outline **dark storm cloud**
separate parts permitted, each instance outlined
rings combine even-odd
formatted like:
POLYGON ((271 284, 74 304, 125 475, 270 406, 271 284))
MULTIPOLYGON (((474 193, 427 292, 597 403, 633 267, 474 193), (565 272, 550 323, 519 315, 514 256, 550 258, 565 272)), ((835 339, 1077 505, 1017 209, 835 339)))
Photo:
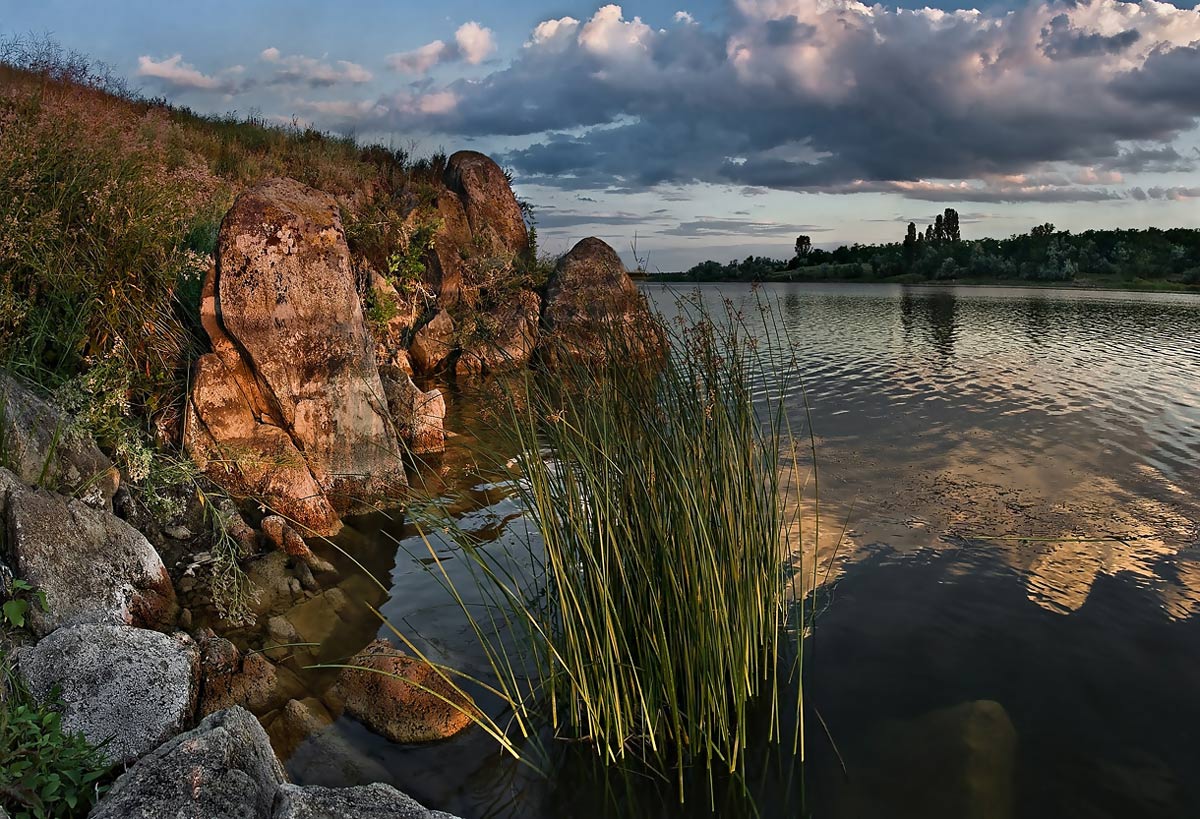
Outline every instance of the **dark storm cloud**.
POLYGON ((1008 13, 893 9, 841 0, 732 0, 726 31, 687 23, 658 28, 607 5, 586 22, 565 18, 540 24, 518 56, 503 70, 363 106, 353 122, 360 130, 425 130, 462 136, 530 136, 532 143, 503 157, 526 181, 578 190, 640 191, 658 186, 705 182, 768 189, 839 192, 887 187, 915 198, 933 197, 936 188, 898 185, 933 179, 982 181, 959 192, 970 201, 1098 201, 1122 196, 1095 185, 1116 182, 1098 177, 1065 185, 998 183, 994 179, 1031 173, 1055 163, 1115 172, 1183 167, 1172 156, 1150 156, 1146 151, 1164 150, 1200 116, 1200 49, 1200 13, 1158 4, 1131 5, 1105 0, 1074 4, 1020 5, 1008 13))

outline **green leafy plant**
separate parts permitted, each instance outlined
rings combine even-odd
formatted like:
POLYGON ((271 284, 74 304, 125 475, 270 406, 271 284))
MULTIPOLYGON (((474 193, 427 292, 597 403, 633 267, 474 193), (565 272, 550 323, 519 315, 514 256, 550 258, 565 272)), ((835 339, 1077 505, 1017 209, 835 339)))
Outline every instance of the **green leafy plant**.
POLYGON ((24 628, 27 615, 32 605, 44 612, 49 610, 45 593, 41 590, 37 589, 26 581, 19 579, 13 579, 6 591, 7 599, 0 608, 4 623, 16 628, 24 628))
POLYGON ((8 689, 6 696, 0 698, 0 803, 14 819, 72 819, 85 816, 106 791, 111 767, 103 751, 90 743, 81 735, 63 729, 56 698, 44 703, 36 703, 15 679, 4 657, 0 654, 0 683, 8 689))

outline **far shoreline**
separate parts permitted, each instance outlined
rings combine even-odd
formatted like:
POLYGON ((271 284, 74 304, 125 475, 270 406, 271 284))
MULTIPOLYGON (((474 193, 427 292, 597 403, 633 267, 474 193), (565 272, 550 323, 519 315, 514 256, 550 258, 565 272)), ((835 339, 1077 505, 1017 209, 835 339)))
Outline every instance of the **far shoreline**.
POLYGON ((1076 280, 1047 282, 1041 281, 1005 279, 929 280, 905 280, 901 277, 889 278, 768 279, 747 280, 739 279, 692 279, 672 274, 633 276, 637 283, 704 285, 711 284, 741 284, 745 285, 766 284, 810 285, 829 284, 868 284, 913 286, 939 288, 970 287, 1007 287, 1052 290, 1084 290, 1104 292, 1164 293, 1200 295, 1200 285, 1190 285, 1178 282, 1152 281, 1121 282, 1076 280))

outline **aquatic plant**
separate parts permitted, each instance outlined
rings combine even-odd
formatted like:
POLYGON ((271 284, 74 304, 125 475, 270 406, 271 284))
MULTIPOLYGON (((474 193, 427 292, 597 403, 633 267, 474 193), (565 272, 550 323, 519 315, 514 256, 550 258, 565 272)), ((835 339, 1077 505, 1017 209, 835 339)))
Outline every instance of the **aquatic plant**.
MULTIPOLYGON (((528 539, 517 549, 485 548, 452 520, 424 511, 423 526, 459 543, 477 588, 455 584, 432 545, 423 557, 462 608, 492 670, 484 688, 499 697, 512 719, 504 726, 482 714, 476 719, 514 754, 546 751, 541 735, 546 725, 555 738, 590 744, 607 763, 638 762, 675 777, 682 800, 685 769, 697 765, 714 772, 738 774, 750 742, 764 739, 751 717, 769 711, 770 740, 782 740, 782 724, 794 725, 793 743, 800 743, 802 726, 799 646, 803 615, 798 569, 796 453, 779 389, 794 373, 758 360, 758 340, 730 305, 724 317, 712 318, 696 300, 683 303, 677 320, 661 325, 670 351, 660 360, 638 362, 638 340, 613 333, 602 366, 584 362, 565 351, 552 378, 532 372, 511 382, 496 425, 505 452, 519 453, 504 466, 530 524, 528 539)), ((469 683, 445 668, 447 678, 469 683)), ((420 651, 397 631, 409 650, 420 651)))

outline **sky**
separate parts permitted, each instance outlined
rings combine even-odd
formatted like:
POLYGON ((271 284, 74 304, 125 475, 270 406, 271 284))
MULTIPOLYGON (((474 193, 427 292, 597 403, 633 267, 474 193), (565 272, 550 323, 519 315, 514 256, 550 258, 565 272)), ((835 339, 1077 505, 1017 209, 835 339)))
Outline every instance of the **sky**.
POLYGON ((706 258, 789 257, 796 235, 808 234, 816 246, 901 240, 909 220, 923 226, 947 206, 959 210, 964 238, 1011 235, 1047 221, 1069 230, 1121 227, 1200 227, 1200 5, 1104 0, 870 6, 850 0, 628 0, 620 5, 578 0, 360 0, 336 3, 311 0, 197 0, 0 0, 0 34, 44 34, 111 66, 144 93, 209 113, 252 112, 283 123, 293 121, 425 153, 469 148, 484 151, 514 172, 518 194, 534 204, 542 249, 556 254, 587 235, 603 237, 632 262, 633 247, 653 270, 680 270, 706 258))

